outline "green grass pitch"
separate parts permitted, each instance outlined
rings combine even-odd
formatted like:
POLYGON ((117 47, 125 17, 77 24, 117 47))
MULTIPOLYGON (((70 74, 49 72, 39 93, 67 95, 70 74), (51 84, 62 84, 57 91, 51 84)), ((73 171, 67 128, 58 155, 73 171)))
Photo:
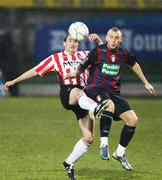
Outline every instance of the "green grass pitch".
MULTIPOLYGON (((73 113, 64 109, 60 103, 59 97, 42 97, 24 98, 20 97, 18 98, 1 98, 0 101, 0 180, 65 180, 67 179, 62 163, 72 149, 74 145, 81 136, 78 124, 73 113)), ((126 172, 120 165, 120 164, 112 159, 108 161, 102 161, 99 156, 99 126, 98 121, 96 127, 96 138, 93 145, 89 149, 88 153, 76 163, 77 180, 151 180, 158 180, 162 179, 162 99, 153 99, 129 98, 128 100, 138 115, 139 119, 139 123, 134 137, 127 149, 127 157, 134 168, 133 172, 126 172)), ((111 155, 117 147, 120 133, 122 126, 122 122, 113 122, 109 140, 111 155)))

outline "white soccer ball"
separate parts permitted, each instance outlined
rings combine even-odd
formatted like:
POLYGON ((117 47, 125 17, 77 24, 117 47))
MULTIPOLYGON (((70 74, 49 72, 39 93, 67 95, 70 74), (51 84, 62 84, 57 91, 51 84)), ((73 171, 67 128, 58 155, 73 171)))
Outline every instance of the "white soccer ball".
POLYGON ((87 38, 89 34, 89 30, 87 26, 82 22, 76 22, 72 23, 69 27, 68 32, 71 36, 72 38, 78 41, 82 41, 86 39, 87 38))

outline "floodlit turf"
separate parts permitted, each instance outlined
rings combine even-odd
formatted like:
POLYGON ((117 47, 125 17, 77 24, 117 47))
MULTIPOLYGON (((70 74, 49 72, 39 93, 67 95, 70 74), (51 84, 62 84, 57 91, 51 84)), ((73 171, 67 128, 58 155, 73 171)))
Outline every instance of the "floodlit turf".
MULTIPOLYGON (((80 131, 74 115, 69 111, 63 109, 58 98, 50 97, 44 97, 42 98, 4 98, 0 99, 0 180, 66 180, 65 172, 62 166, 63 161, 72 149, 74 144, 80 137, 80 131)), ((96 139, 86 155, 76 163, 77 175, 77 180, 150 180, 158 180, 162 179, 162 99, 145 99, 137 98, 135 99, 129 99, 129 102, 136 111, 139 117, 139 123, 133 140, 127 149, 127 157, 134 168, 133 172, 127 172, 121 167, 119 163, 113 160, 107 161, 100 160, 99 153, 99 127, 97 121, 96 130, 96 139)), ((109 141, 111 154, 113 153, 118 143, 120 132, 122 126, 122 122, 114 122, 112 127, 109 141)))

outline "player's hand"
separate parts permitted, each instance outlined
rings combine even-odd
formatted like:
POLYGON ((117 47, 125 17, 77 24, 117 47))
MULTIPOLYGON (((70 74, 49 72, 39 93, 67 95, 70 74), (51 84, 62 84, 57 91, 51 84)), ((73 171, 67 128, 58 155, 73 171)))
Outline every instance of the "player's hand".
POLYGON ((65 75, 64 79, 71 79, 77 77, 77 72, 75 71, 70 73, 69 73, 65 75))
POLYGON ((155 91, 153 86, 151 84, 147 83, 146 85, 145 83, 145 87, 149 92, 150 94, 155 95, 155 91))
POLYGON ((98 39, 100 39, 98 35, 94 33, 93 33, 89 35, 88 38, 90 41, 94 41, 98 42, 98 39))
POLYGON ((98 43, 99 45, 104 43, 102 41, 100 38, 97 34, 93 33, 89 35, 88 38, 90 41, 94 41, 98 43))
POLYGON ((8 81, 4 84, 4 88, 7 92, 8 91, 10 87, 15 85, 15 81, 13 80, 12 81, 8 81))

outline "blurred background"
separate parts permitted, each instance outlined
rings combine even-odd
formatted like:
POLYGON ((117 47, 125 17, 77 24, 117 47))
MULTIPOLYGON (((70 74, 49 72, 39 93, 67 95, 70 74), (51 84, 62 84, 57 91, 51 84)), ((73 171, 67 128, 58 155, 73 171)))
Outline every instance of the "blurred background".
MULTIPOLYGON (((39 63, 39 62, 52 53, 61 51, 63 47, 63 40, 66 34, 68 28, 71 23, 77 21, 82 21, 89 27, 90 33, 97 33, 105 42, 105 35, 108 29, 113 26, 117 26, 122 29, 124 36, 124 41, 123 46, 127 47, 131 52, 135 53, 140 60, 140 63, 148 80, 154 85, 158 96, 162 96, 162 1, 156 0, 0 0, 0 83, 0 96, 28 96, 51 95, 57 95, 58 93, 59 86, 55 77, 54 72, 42 78, 38 77, 25 81, 10 89, 9 93, 4 92, 3 87, 3 83, 16 77, 39 63)), ((140 81, 128 68, 123 73, 123 78, 122 93, 127 96, 147 96, 148 94, 140 81)), ((86 41, 81 43, 80 49, 86 49, 91 50, 96 44, 86 41)))

